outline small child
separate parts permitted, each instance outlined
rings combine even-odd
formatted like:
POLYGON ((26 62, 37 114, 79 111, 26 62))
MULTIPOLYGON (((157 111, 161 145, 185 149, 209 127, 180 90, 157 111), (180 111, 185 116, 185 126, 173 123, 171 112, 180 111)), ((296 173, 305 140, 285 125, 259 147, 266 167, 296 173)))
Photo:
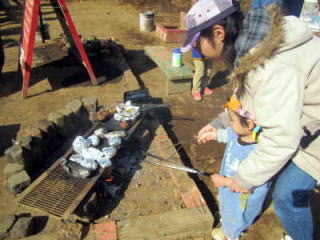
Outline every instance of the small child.
MULTIPOLYGON (((193 78, 192 90, 192 94, 194 98, 194 100, 199 101, 203 100, 202 99, 201 92, 201 86, 203 82, 203 80, 206 80, 206 84, 208 84, 211 76, 211 64, 210 60, 205 59, 203 55, 200 53, 194 48, 192 48, 192 56, 195 68, 195 72, 193 78)), ((205 87, 204 92, 205 95, 210 95, 214 92, 213 91, 207 87, 205 87)))
POLYGON ((222 225, 222 229, 213 229, 212 236, 215 240, 238 240, 242 232, 248 228, 262 211, 263 204, 271 184, 270 181, 252 190, 252 194, 244 194, 231 192, 228 187, 232 178, 237 171, 240 163, 247 158, 251 151, 256 147, 257 137, 260 128, 255 123, 251 115, 243 111, 240 104, 235 95, 234 94, 226 104, 226 109, 228 113, 231 128, 229 127, 225 129, 217 129, 215 138, 218 142, 227 143, 225 150, 224 156, 219 174, 215 174, 210 177, 214 183, 219 189, 219 196, 220 210, 222 225))

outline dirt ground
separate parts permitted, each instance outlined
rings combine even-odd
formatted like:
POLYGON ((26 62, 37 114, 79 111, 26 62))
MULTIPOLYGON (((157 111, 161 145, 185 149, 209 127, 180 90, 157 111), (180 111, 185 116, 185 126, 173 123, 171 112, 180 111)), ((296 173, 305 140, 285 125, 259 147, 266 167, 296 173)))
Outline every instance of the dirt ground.
MULTIPOLYGON (((15 9, 0 12, 1 33, 5 48, 5 64, 3 72, 3 77, 0 81, 0 131, 1 135, 0 150, 0 169, 4 168, 6 162, 3 156, 4 149, 11 145, 11 139, 16 138, 19 131, 46 117, 48 113, 61 109, 71 99, 83 97, 97 97, 102 105, 109 105, 122 101, 123 92, 130 88, 147 87, 152 96, 171 104, 172 121, 165 127, 174 143, 182 142, 180 151, 185 161, 190 163, 196 168, 210 172, 218 171, 223 152, 223 146, 215 143, 200 146, 191 140, 198 130, 212 119, 220 111, 230 88, 221 72, 214 77, 214 94, 205 98, 200 102, 193 101, 190 92, 166 96, 165 87, 165 77, 159 68, 151 62, 146 60, 143 54, 143 47, 147 45, 166 45, 151 33, 144 33, 139 31, 139 18, 138 13, 143 10, 153 10, 156 15, 156 22, 179 22, 179 12, 188 8, 189 0, 155 1, 98 0, 92 1, 68 2, 68 7, 78 31, 81 35, 89 37, 93 35, 106 39, 111 38, 125 47, 127 59, 139 82, 110 81, 95 87, 85 84, 76 84, 65 87, 60 83, 71 77, 82 77, 78 75, 80 68, 63 61, 58 63, 34 68, 33 73, 32 88, 29 93, 34 96, 25 99, 21 98, 21 83, 17 75, 18 45, 21 19, 19 10, 15 9)), ((264 239, 268 240, 279 239, 282 235, 283 230, 273 211, 271 205, 245 235, 243 239, 264 239)), ((64 229, 61 239, 80 239, 79 230, 63 224, 59 224, 50 218, 45 231, 49 234, 64 229)), ((24 212, 23 208, 10 203, 15 200, 1 184, 0 191, 0 214, 24 212)), ((47 7, 44 11, 44 21, 49 24, 49 31, 52 38, 56 38, 62 31, 51 8, 47 7)), ((320 197, 318 192, 313 195, 314 202, 313 206, 314 212, 319 214, 319 207, 320 197)), ((216 195, 216 190, 207 179, 203 183, 216 195)), ((183 60, 190 61, 190 55, 186 55, 183 60)), ((0 182, 4 181, 1 170, 0 172, 0 182)), ((179 45, 168 44, 169 49, 179 45)), ((319 227, 319 216, 315 221, 319 227)))

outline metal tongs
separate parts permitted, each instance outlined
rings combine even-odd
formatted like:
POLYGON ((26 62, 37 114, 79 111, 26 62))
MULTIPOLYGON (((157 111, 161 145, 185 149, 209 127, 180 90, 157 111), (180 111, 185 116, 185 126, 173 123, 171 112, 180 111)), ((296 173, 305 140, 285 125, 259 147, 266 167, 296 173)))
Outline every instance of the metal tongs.
POLYGON ((143 161, 157 165, 166 167, 183 171, 190 173, 195 174, 199 176, 208 176, 208 177, 212 174, 202 171, 200 171, 196 169, 188 167, 172 164, 170 162, 170 165, 166 159, 165 159, 148 152, 143 152, 145 151, 141 152, 141 155, 145 157, 145 155, 158 160, 161 162, 157 162, 144 159, 143 161))

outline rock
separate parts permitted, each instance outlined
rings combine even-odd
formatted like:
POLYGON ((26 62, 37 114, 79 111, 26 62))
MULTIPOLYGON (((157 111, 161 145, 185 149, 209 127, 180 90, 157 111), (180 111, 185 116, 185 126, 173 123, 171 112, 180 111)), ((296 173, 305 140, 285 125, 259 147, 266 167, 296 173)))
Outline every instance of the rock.
POLYGON ((7 179, 7 184, 10 192, 14 194, 15 195, 23 191, 31 182, 31 180, 29 176, 26 171, 22 171, 18 173, 14 175, 13 175, 7 179))
POLYGON ((21 146, 26 149, 31 150, 32 136, 28 135, 26 136, 20 137, 18 140, 20 146, 21 146))
POLYGON ((71 101, 66 104, 65 108, 70 109, 71 109, 76 116, 76 118, 82 119, 81 118, 83 104, 81 100, 77 99, 71 101))
POLYGON ((8 162, 13 163, 19 163, 23 162, 23 150, 21 146, 14 144, 16 145, 13 145, 5 151, 5 155, 8 162))
POLYGON ((10 232, 10 238, 17 239, 23 238, 27 236, 30 234, 32 226, 31 227, 32 220, 32 216, 29 214, 24 214, 23 216, 19 216, 16 222, 13 226, 10 232))
POLYGON ((62 113, 58 112, 53 112, 48 115, 48 120, 52 122, 59 127, 62 128, 64 127, 64 115, 62 113))
POLYGON ((52 131, 53 129, 54 131, 54 126, 52 122, 51 122, 46 119, 42 119, 44 120, 39 120, 37 125, 39 128, 40 129, 45 133, 48 133, 52 131))
POLYGON ((6 178, 7 178, 23 170, 24 170, 24 166, 23 164, 15 163, 8 163, 4 169, 3 173, 6 178))
POLYGON ((83 98, 82 101, 84 106, 88 112, 96 112, 97 110, 98 101, 97 98, 83 98))
POLYGON ((12 227, 16 219, 16 216, 13 214, 8 214, 6 215, 0 215, 0 239, 5 239, 3 238, 7 237, 9 231, 12 227))
POLYGON ((89 120, 92 122, 98 121, 99 120, 98 115, 98 113, 96 112, 89 112, 89 120))

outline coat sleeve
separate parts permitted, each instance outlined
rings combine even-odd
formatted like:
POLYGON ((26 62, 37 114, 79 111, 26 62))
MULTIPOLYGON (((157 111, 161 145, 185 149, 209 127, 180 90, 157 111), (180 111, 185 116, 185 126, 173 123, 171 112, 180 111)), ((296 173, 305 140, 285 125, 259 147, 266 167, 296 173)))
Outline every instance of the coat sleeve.
POLYGON ((274 64, 266 69, 262 70, 261 78, 253 98, 253 106, 257 123, 262 127, 262 131, 259 136, 259 141, 256 148, 249 155, 240 165, 237 173, 234 178, 242 188, 249 189, 261 185, 277 174, 280 170, 294 154, 298 149, 302 135, 301 122, 300 124, 303 105, 304 81, 301 73, 294 69, 283 64, 274 64))

